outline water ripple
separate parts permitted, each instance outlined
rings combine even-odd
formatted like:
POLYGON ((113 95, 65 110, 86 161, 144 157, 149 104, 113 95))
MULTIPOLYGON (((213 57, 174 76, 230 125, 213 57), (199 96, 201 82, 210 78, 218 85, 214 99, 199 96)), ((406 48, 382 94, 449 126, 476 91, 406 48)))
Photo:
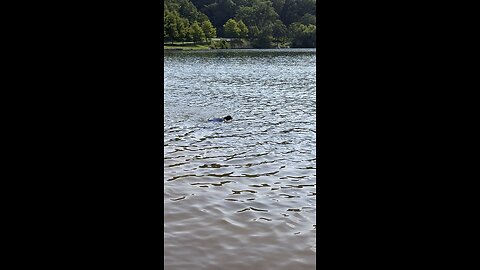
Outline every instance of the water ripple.
POLYGON ((315 269, 316 243, 316 135, 315 50, 235 51, 174 53, 164 57, 164 198, 164 249, 165 269, 315 269), (231 114, 234 119, 231 123, 210 123, 207 119, 231 114))

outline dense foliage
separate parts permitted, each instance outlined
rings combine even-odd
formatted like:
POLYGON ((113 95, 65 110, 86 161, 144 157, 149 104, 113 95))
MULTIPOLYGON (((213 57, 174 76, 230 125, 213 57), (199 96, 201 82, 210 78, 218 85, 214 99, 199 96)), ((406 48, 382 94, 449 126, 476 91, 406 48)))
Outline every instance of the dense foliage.
POLYGON ((293 47, 316 47, 316 0, 164 0, 164 36, 165 42, 183 41, 207 42, 216 37, 231 38, 239 38, 248 40, 254 47, 265 48, 287 44, 293 47))

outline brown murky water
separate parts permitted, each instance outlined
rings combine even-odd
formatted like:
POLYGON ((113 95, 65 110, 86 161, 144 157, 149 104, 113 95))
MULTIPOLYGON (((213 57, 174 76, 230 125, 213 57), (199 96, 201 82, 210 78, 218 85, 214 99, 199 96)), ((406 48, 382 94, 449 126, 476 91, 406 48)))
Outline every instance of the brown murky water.
POLYGON ((166 53, 164 60, 164 219, 164 263, 167 270, 206 269, 210 270, 259 269, 315 269, 316 243, 316 101, 315 85, 316 51, 308 49, 286 50, 242 50, 166 53), (208 118, 224 116, 228 114, 234 118, 231 123, 217 123, 207 122, 208 118))

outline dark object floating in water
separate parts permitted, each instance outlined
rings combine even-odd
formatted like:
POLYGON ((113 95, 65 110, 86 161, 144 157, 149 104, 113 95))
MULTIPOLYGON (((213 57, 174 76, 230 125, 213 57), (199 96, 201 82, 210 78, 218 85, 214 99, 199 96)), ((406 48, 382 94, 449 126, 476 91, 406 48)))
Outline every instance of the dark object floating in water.
POLYGON ((228 122, 232 120, 233 119, 229 114, 228 116, 221 118, 216 118, 210 119, 207 121, 212 122, 228 122))

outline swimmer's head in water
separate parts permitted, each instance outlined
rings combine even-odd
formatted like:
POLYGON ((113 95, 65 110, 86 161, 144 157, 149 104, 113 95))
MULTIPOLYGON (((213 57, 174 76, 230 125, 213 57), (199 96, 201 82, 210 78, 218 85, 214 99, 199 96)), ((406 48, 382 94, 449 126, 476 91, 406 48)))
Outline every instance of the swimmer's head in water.
POLYGON ((229 121, 232 120, 232 117, 229 115, 225 117, 224 118, 225 121, 229 121))

